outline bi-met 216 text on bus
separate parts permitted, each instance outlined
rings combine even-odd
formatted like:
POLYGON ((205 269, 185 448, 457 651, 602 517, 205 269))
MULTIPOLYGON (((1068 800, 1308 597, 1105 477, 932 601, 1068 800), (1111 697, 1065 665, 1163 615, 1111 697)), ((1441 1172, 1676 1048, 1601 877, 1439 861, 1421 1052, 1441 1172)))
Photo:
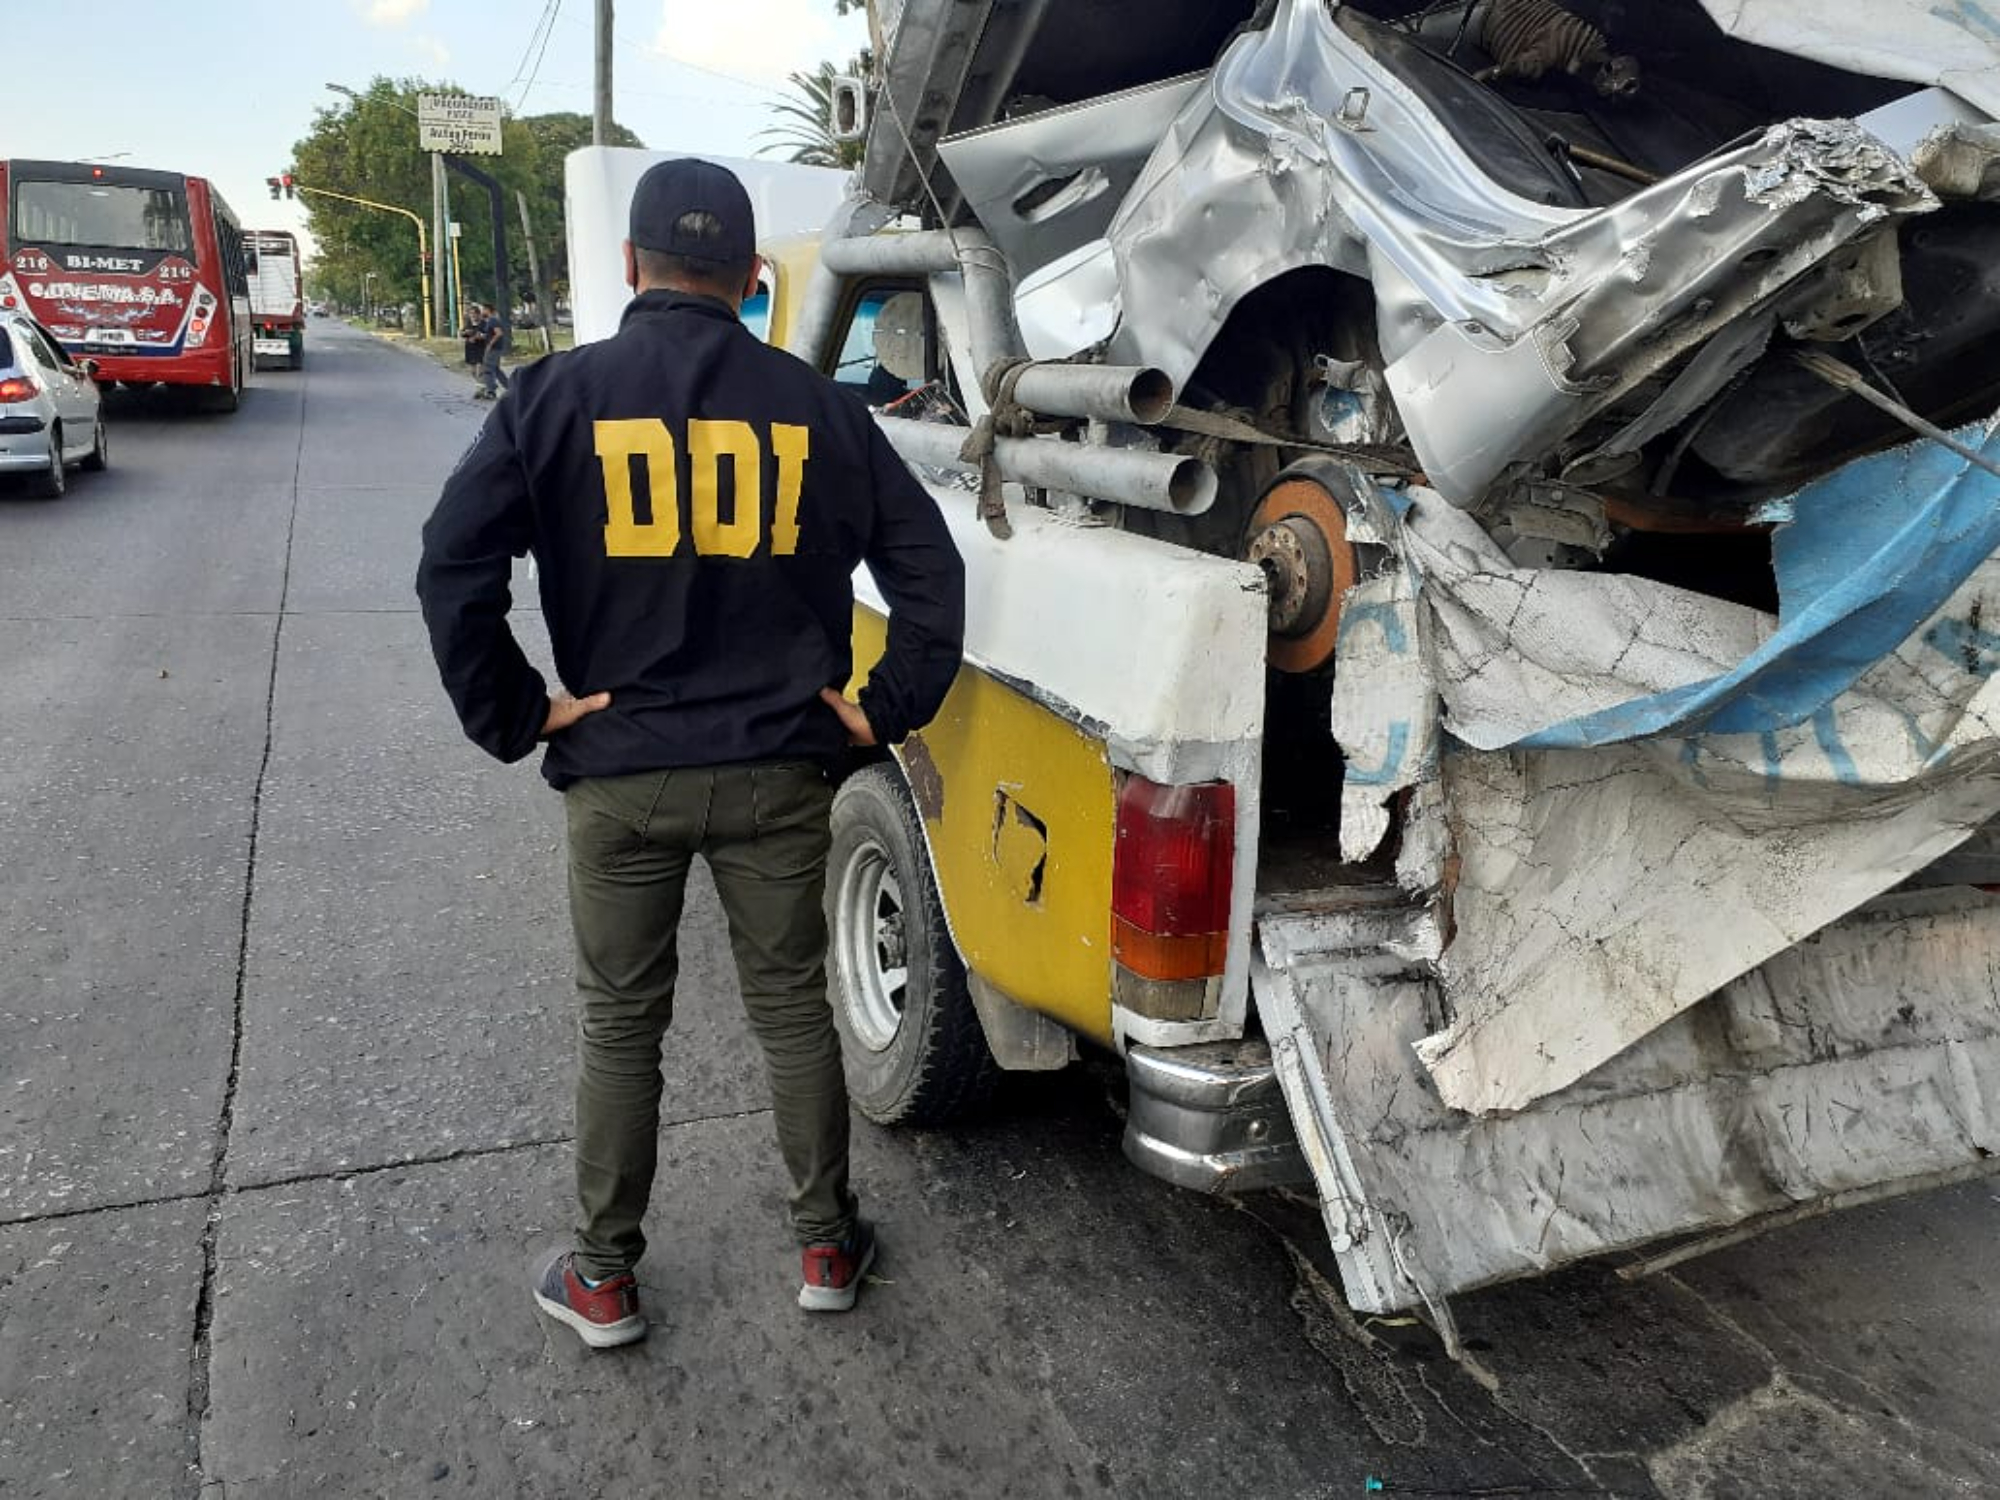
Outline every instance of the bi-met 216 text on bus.
POLYGON ((252 337, 245 258, 239 223, 222 196, 204 179, 179 173, 83 163, 12 160, 0 162, 0 196, 6 208, 0 236, 0 306, 27 310, 72 353, 97 362, 99 380, 139 384, 160 383, 208 388, 222 409, 234 410, 250 366, 252 337))

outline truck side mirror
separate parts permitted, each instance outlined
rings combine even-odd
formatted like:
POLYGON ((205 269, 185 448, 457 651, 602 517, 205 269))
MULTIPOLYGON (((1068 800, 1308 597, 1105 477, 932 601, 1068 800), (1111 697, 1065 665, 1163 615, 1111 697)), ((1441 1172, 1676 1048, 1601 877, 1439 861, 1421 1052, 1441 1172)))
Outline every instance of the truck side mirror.
POLYGON ((830 123, 832 136, 837 142, 848 143, 861 141, 867 133, 867 105, 865 85, 861 79, 850 76, 836 76, 830 80, 830 123))

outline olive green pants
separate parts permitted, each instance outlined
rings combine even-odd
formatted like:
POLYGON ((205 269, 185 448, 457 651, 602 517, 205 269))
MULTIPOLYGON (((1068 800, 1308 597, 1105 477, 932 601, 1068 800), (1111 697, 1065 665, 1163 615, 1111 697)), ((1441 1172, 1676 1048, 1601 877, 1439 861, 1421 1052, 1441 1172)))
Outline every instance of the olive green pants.
POLYGON ((678 971, 677 939, 688 873, 697 853, 707 862, 726 917, 745 1010, 765 1058, 779 1147, 791 1179, 791 1218, 802 1243, 843 1239, 854 1223, 856 1203, 848 1185, 849 1099, 827 990, 823 901, 832 792, 817 766, 797 761, 684 769, 578 781, 566 790, 570 898, 580 1004, 576 1106, 577 1257, 582 1272, 593 1279, 630 1270, 646 1249, 642 1228, 658 1161, 662 1041, 671 1019, 678 971))

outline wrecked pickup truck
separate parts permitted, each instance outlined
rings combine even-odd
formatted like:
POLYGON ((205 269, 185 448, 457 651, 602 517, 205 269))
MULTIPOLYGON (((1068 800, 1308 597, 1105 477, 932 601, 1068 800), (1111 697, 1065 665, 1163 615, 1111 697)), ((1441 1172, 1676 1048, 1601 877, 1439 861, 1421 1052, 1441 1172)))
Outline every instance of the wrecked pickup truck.
MULTIPOLYGON (((864 397, 947 514, 968 563, 966 665, 938 721, 840 792, 829 888, 836 994, 857 1101, 877 1120, 944 1120, 979 1099, 998 1069, 1058 1067, 1089 1037, 1126 1058, 1131 1158, 1193 1189, 1311 1184, 1356 1309, 1426 1309, 1451 1341, 1448 1295, 1604 1252, 1715 1237, 1987 1172, 2000 1145, 2000 440, 2000 29, 1979 8, 1885 0, 1444 0, 1440 3, 877 0, 872 75, 839 88, 838 115, 868 145, 789 342, 864 397)), ((856 657, 881 649, 883 607, 863 581, 856 657)))

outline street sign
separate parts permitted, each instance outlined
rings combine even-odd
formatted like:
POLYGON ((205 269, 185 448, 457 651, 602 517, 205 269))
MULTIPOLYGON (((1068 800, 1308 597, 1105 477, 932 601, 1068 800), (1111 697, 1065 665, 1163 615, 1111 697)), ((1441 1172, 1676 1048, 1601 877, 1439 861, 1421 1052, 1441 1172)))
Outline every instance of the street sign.
POLYGON ((425 93, 418 95, 419 149, 467 155, 499 155, 502 151, 502 106, 499 98, 425 93))

